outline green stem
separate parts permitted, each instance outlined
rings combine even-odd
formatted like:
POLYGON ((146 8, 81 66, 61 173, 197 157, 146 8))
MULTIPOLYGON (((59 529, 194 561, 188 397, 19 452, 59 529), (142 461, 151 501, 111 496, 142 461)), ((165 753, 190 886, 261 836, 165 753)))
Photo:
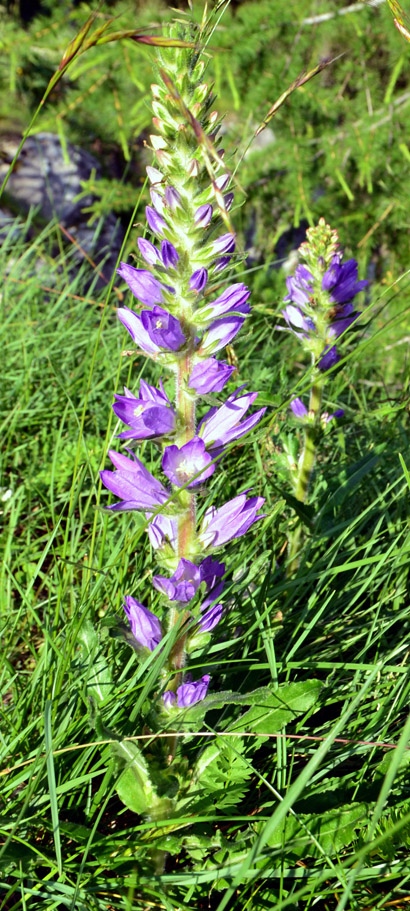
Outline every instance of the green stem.
MULTIPOLYGON (((175 404, 179 422, 180 430, 176 437, 176 444, 180 447, 191 440, 195 435, 195 399, 192 395, 187 393, 188 381, 192 368, 192 353, 188 351, 185 357, 180 360, 178 367, 175 404)), ((177 554, 178 558, 192 558, 195 545, 196 533, 196 505, 195 494, 187 488, 181 492, 180 498, 183 508, 178 519, 177 554)), ((169 659, 169 667, 176 672, 168 685, 174 692, 182 682, 185 659, 185 651, 187 634, 182 629, 171 652, 169 659)), ((183 615, 173 604, 169 612, 169 630, 178 625, 184 627, 189 615, 186 611, 183 615)), ((170 755, 174 753, 176 746, 171 739, 170 746, 170 755)))
POLYGON ((295 496, 300 502, 305 502, 312 473, 315 461, 317 429, 320 416, 323 387, 323 381, 319 380, 311 386, 309 406, 309 411, 312 422, 307 425, 305 432, 304 448, 302 454, 299 464, 299 469, 295 492, 295 496))
MULTIPOLYGON (((315 462, 318 426, 320 419, 323 388, 323 379, 319 376, 311 387, 309 405, 310 423, 305 427, 304 447, 299 462, 299 469, 295 489, 295 498, 303 503, 306 501, 309 485, 315 462)), ((299 562, 298 554, 302 530, 302 524, 299 520, 290 538, 289 547, 289 561, 288 576, 298 569, 299 562)))

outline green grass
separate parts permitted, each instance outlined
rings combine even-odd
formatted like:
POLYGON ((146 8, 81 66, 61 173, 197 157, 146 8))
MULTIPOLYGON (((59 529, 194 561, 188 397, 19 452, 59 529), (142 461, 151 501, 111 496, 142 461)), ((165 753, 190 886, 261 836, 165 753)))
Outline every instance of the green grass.
MULTIPOLYGON (((212 674, 212 694, 231 689, 244 699, 212 710, 200 724, 200 731, 179 731, 187 767, 201 754, 204 767, 198 788, 191 785, 177 814, 151 821, 126 808, 116 792, 118 772, 109 740, 125 740, 131 757, 134 738, 151 764, 165 761, 168 737, 151 738, 149 724, 152 698, 167 648, 139 663, 120 626, 122 597, 128 592, 157 609, 150 578, 157 566, 140 518, 108 515, 98 479, 116 430, 111 410, 112 394, 124 384, 135 387, 140 376, 156 382, 160 372, 141 358, 123 356, 130 343, 114 314, 118 295, 88 287, 89 268, 73 266, 69 249, 60 247, 54 224, 32 238, 10 236, 0 249, 2 385, 0 416, 2 438, 1 487, 2 548, 0 621, 2 638, 0 910, 200 909, 331 909, 406 908, 410 892, 409 689, 409 502, 408 351, 409 287, 403 241, 396 245, 397 223, 385 218, 386 269, 381 255, 364 316, 344 346, 345 359, 325 391, 327 410, 344 407, 345 419, 325 434, 312 484, 298 573, 287 579, 285 545, 295 516, 282 457, 283 437, 300 433, 287 408, 292 393, 309 390, 310 379, 295 339, 277 329, 285 281, 283 271, 255 263, 242 273, 252 289, 253 317, 235 344, 240 376, 268 407, 261 430, 232 449, 209 486, 208 500, 220 504, 246 487, 266 497, 266 519, 223 554, 229 569, 229 610, 209 645, 190 656, 192 672, 212 674), (258 721, 258 707, 245 701, 258 687, 269 687, 283 703, 258 721)), ((260 206, 259 190, 247 182, 249 200, 234 217, 245 232, 247 206, 260 206)), ((346 205, 341 224, 334 220, 349 254, 355 255, 346 205)), ((156 448, 148 442, 141 447, 146 465, 158 471, 156 448)), ((326 199, 326 218, 342 210, 337 190, 326 199)), ((143 216, 136 194, 127 245, 136 246, 131 225, 143 216)), ((275 231, 261 207, 266 238, 275 231)), ((388 192, 380 185, 378 200, 388 206, 388 192)))

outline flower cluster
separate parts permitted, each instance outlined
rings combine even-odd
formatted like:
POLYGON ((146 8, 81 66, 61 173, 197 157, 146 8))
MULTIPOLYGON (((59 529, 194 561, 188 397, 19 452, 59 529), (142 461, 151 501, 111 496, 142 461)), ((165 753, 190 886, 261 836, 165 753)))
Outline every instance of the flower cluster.
POLYGON ((166 72, 160 69, 161 83, 152 87, 155 134, 150 139, 157 158, 156 166, 147 168, 152 203, 146 207, 147 228, 152 238, 139 237, 138 247, 144 268, 122 262, 118 272, 136 300, 132 307, 121 307, 117 314, 141 352, 174 374, 176 390, 174 405, 160 380, 157 388, 142 380, 138 391, 115 395, 114 413, 127 428, 118 434, 119 439, 130 441, 153 439, 162 449, 163 482, 152 475, 130 448, 127 455, 110 450, 114 470, 101 471, 102 483, 120 499, 108 508, 114 511, 142 511, 148 519, 148 536, 162 566, 172 575, 153 575, 153 586, 164 601, 163 621, 131 595, 125 598, 124 609, 138 645, 153 652, 177 623, 179 638, 167 665, 168 683, 162 700, 165 711, 185 708, 205 698, 210 679, 207 674, 195 682, 183 674, 184 659, 191 639, 210 632, 222 617, 225 565, 213 557, 215 550, 246 533, 259 518, 264 499, 241 493, 221 506, 208 508, 199 523, 196 513, 196 493, 214 473, 228 446, 257 425, 266 409, 247 414, 258 395, 241 387, 228 396, 222 405, 211 398, 222 391, 235 369, 214 356, 236 336, 250 311, 248 288, 243 283, 222 284, 235 250, 235 237, 227 215, 233 203, 233 193, 227 190, 231 175, 225 165, 223 149, 218 148, 218 114, 211 111, 212 89, 201 81, 203 62, 187 65, 187 49, 175 49, 166 59, 166 72), (204 396, 211 406, 197 422, 196 407, 204 396), (209 145, 216 149, 210 166, 209 145), (206 135, 206 143, 197 140, 206 135))
POLYGON ((307 240, 299 249, 300 254, 306 261, 307 265, 300 265, 296 268, 294 276, 286 278, 288 293, 284 299, 286 305, 282 313, 290 330, 300 339, 305 349, 309 350, 320 371, 325 371, 337 363, 340 358, 335 341, 357 320, 361 313, 354 310, 353 299, 369 283, 365 280, 357 281, 358 264, 353 258, 342 263, 342 254, 338 249, 338 239, 337 232, 331 229, 322 218, 317 226, 307 230, 307 240))

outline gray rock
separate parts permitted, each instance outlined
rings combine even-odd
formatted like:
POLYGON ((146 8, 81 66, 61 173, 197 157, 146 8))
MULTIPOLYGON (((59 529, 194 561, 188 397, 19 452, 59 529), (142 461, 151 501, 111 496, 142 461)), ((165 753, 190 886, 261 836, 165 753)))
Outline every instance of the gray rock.
MULTIPOLYGON (((43 225, 54 219, 68 232, 83 250, 97 265, 102 266, 103 276, 99 277, 97 285, 104 285, 111 278, 124 235, 123 228, 113 213, 105 216, 102 224, 88 225, 90 214, 83 210, 92 204, 94 198, 91 193, 76 199, 82 191, 82 182, 88 179, 93 172, 97 180, 101 173, 100 163, 90 153, 68 142, 62 147, 59 136, 46 132, 28 137, 10 176, 2 201, 16 214, 27 213, 31 208, 35 208, 35 223, 43 225)), ((0 137, 0 181, 4 179, 21 139, 13 133, 0 137)), ((84 254, 74 245, 73 257, 79 263, 84 260, 84 254)), ((7 213, 3 211, 0 221, 0 241, 1 237, 1 221, 7 220, 7 213)))

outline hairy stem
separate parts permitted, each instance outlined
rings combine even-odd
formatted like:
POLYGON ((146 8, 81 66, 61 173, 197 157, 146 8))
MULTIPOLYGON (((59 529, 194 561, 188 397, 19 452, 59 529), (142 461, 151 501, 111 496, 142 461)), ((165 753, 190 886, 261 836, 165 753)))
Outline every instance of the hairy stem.
MULTIPOLYGON (((189 378, 192 368, 192 356, 189 352, 179 361, 176 386, 176 408, 180 428, 176 438, 176 444, 180 447, 191 440, 195 435, 195 398, 187 392, 189 378)), ((181 497, 183 509, 179 516, 178 522, 177 552, 179 560, 183 557, 188 559, 192 558, 195 545, 196 533, 196 507, 195 494, 187 488, 181 492, 181 497)), ((169 630, 178 625, 182 627, 169 657, 169 667, 176 672, 170 683, 170 687, 174 692, 182 682, 185 662, 186 626, 185 622, 189 617, 188 611, 181 615, 181 611, 173 604, 169 613, 169 630)), ((177 743, 170 742, 170 754, 173 755, 177 743)))
MULTIPOLYGON (((315 462, 317 431, 320 418, 323 388, 323 380, 319 376, 311 387, 309 405, 310 423, 306 425, 304 436, 304 447, 299 462, 299 467, 295 490, 295 498, 303 503, 306 501, 309 485, 315 462)), ((300 519, 290 538, 289 547, 289 562, 288 575, 292 575, 299 565, 299 559, 298 554, 302 531, 302 524, 300 519)))

